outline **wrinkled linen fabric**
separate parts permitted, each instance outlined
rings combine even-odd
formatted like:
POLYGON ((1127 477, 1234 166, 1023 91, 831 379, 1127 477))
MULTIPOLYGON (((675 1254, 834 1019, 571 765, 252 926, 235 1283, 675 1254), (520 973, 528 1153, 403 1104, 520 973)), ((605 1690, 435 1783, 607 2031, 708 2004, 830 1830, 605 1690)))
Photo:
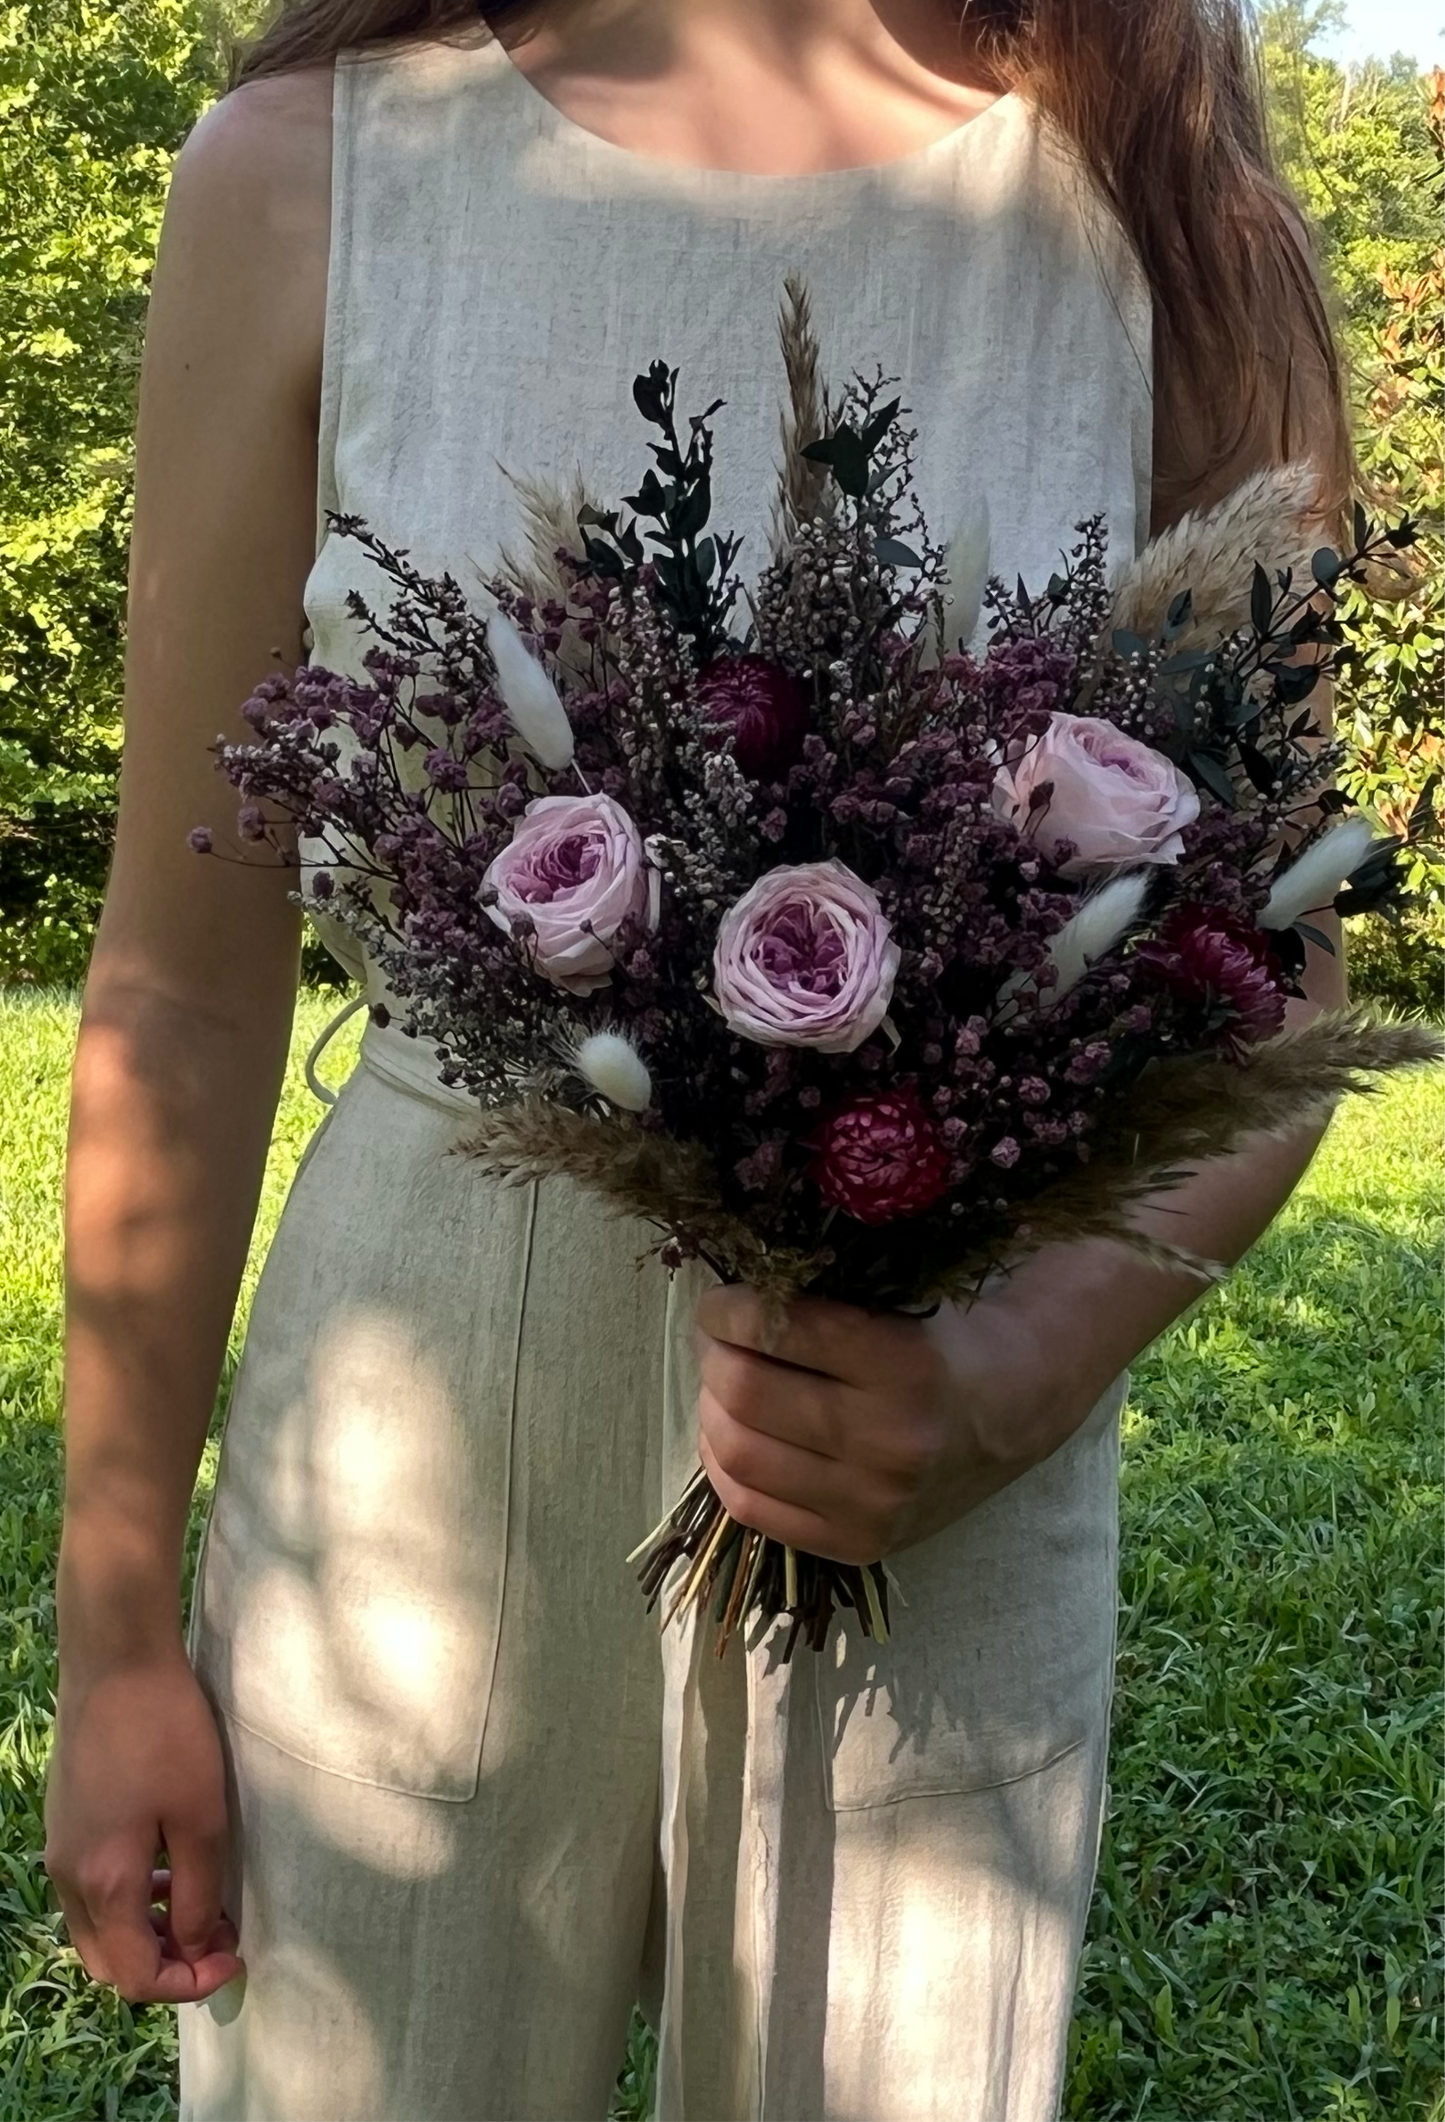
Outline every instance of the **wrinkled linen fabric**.
MULTIPOLYGON (((192 1621, 193 1656, 220 1713, 234 1800, 230 1890, 249 1978, 181 2015, 184 2122, 602 2122, 638 1994, 660 2024, 659 2122, 1052 2122, 1060 2097, 1073 1988, 1102 1818, 1115 1619, 1118 1388, 1057 1456, 940 1536, 891 1559, 900 1594, 889 1647, 837 1625, 826 1653, 781 1666, 772 1643, 719 1660, 691 1629, 658 1637, 624 1562, 696 1463, 691 1314, 702 1271, 672 1281, 642 1254, 654 1238, 563 1182, 507 1189, 466 1161, 467 1101, 441 1087, 426 1047, 371 1027, 360 1064, 307 1150, 264 1270, 232 1399, 192 1621)), ((306 593, 316 661, 361 677, 365 647, 345 597, 380 585, 323 514, 339 508, 461 580, 524 541, 513 475, 620 497, 647 461, 629 383, 656 356, 679 367, 686 408, 720 397, 715 520, 746 533, 744 569, 764 564, 781 392, 773 323, 787 273, 808 281, 830 377, 876 361, 897 376, 922 436, 919 488, 940 537, 982 487, 999 571, 1045 581, 1076 518, 1104 509, 1125 555, 1142 535, 1149 488, 1149 304, 1121 234, 1026 101, 1010 96, 939 145, 884 168, 786 180, 667 169, 599 142, 555 114, 493 45, 461 42, 338 66, 317 562, 306 593)))

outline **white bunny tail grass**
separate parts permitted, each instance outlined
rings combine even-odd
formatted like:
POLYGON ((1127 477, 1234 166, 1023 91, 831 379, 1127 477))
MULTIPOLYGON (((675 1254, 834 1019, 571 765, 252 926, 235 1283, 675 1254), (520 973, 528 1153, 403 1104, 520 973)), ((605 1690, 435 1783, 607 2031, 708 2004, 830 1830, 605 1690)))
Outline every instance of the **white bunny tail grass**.
POLYGON ((1325 539, 1327 526, 1320 512, 1320 475, 1308 461, 1298 460, 1251 474, 1210 510, 1189 513, 1155 539, 1116 576, 1108 630, 1125 629, 1149 640, 1158 636, 1172 601, 1185 588, 1192 593, 1191 617, 1176 639, 1175 647, 1212 645, 1249 620, 1254 563, 1271 570, 1292 568, 1297 584, 1310 586, 1309 557, 1325 539))
POLYGON ((629 1039, 620 1032, 603 1030, 591 1034, 578 1043, 571 1057, 572 1063, 579 1075, 610 1104, 630 1113, 644 1112, 652 1101, 652 1080, 645 1063, 629 1039))
POLYGON ((1370 819, 1357 814, 1333 827, 1308 846, 1278 880, 1258 918, 1261 928, 1284 930, 1305 915, 1328 908, 1351 874, 1363 861, 1376 835, 1370 819))
POLYGON ((1024 1005, 1036 1002, 1044 1011, 1079 983, 1090 965, 1118 946, 1138 920, 1148 894, 1148 879, 1138 872, 1113 879, 1083 900, 1075 913, 1049 941, 1048 950, 1057 978, 1045 989, 1038 992, 1033 974, 1013 973, 999 994, 998 1013, 1000 1021, 1009 1021, 1024 1005))
POLYGON ((948 581, 943 596, 942 646, 945 653, 967 648, 978 626, 990 560, 990 522, 987 498, 981 492, 967 509, 948 545, 945 564, 948 581))
POLYGON ((518 737, 544 768, 556 772, 566 767, 574 756, 574 738, 565 708, 547 670, 527 648, 513 621, 498 608, 487 619, 487 640, 497 675, 498 689, 518 737))
POLYGON ((1148 879, 1139 873, 1117 877, 1086 898, 1072 917, 1050 940, 1049 951, 1058 977, 1049 992, 1052 999, 1066 994, 1083 976, 1088 966, 1118 946, 1140 917, 1148 892, 1148 879))

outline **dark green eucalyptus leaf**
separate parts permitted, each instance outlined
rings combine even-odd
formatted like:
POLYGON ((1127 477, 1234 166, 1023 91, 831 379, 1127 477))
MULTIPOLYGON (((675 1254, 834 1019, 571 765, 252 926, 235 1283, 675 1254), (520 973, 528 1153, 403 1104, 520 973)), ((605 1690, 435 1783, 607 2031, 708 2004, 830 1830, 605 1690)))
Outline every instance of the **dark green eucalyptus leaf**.
POLYGON ((1261 706, 1240 683, 1231 690, 1226 707, 1221 719, 1225 728, 1231 731, 1238 731, 1246 728, 1257 721, 1261 706))
POLYGON ((1208 752, 1197 748, 1190 751, 1186 761, 1186 770, 1230 810, 1238 808, 1238 797, 1228 772, 1222 761, 1208 752))
POLYGON ((1397 909, 1404 895, 1404 876, 1397 859, 1395 846, 1390 844, 1387 858, 1377 862, 1368 859, 1353 872, 1349 882, 1333 899, 1333 908, 1343 918, 1352 918, 1365 913, 1384 913, 1397 909))
POLYGON ((868 454, 859 437, 847 426, 839 428, 833 439, 834 452, 831 464, 833 475, 840 489, 851 498, 862 499, 867 495, 871 467, 868 454))
POLYGON ((1240 761, 1253 786, 1261 793, 1267 795, 1272 793, 1277 781, 1277 772, 1272 762, 1256 745, 1241 738, 1237 747, 1240 761))
POLYGON ((699 580, 704 584, 710 581, 716 565, 717 553, 714 539, 710 535, 699 542, 695 554, 695 565, 699 580))
POLYGON ((675 537, 680 540, 692 539, 707 522, 711 504, 710 481, 704 473, 681 499, 672 513, 670 526, 675 537))
POLYGON ((1050 575, 1046 588, 1046 593, 1052 602, 1059 603, 1068 595, 1069 585, 1066 578, 1055 572, 1050 575))
POLYGON ((901 401, 895 397, 876 412, 863 429, 860 440, 866 453, 871 455, 896 419, 901 401))
MULTIPOLYGON (((1205 669, 1214 661, 1217 653, 1216 649, 1199 647, 1175 652, 1159 665, 1159 675, 1173 675, 1205 669)), ((1114 637, 1116 648, 1121 635, 1116 633, 1114 637)), ((1140 641, 1137 653, 1142 652, 1144 644, 1140 641)), ((1137 640, 1138 636, 1127 636, 1131 640, 1137 640)))
POLYGON ((1334 957, 1336 948, 1331 938, 1318 928, 1302 920, 1298 920, 1292 925, 1294 930, 1311 944, 1334 957))
POLYGON ((1307 958, 1305 942, 1295 926, 1270 932, 1271 945, 1285 972, 1295 978, 1303 971, 1307 958))
POLYGON ((1166 615, 1166 638, 1170 638, 1184 627, 1192 615, 1193 607, 1193 589, 1185 588, 1172 599, 1166 615))
POLYGON ((1253 569, 1251 599, 1251 619, 1256 632, 1267 637, 1271 630, 1274 599, 1269 576, 1263 566, 1256 562, 1253 569))
POLYGON ((906 543, 892 536, 880 535, 875 542, 875 556, 880 564, 891 567, 919 568, 922 564, 921 559, 906 543))
POLYGON ((654 470, 648 468, 636 494, 623 497, 625 505, 643 516, 657 520, 664 518, 671 503, 673 489, 662 484, 654 470))
POLYGON ((1114 654, 1122 660, 1131 661, 1143 658, 1147 653, 1147 644, 1138 634, 1126 629, 1114 629, 1111 636, 1111 641, 1114 654))
POLYGON ((1322 546, 1314 551, 1311 560, 1311 570, 1315 582, 1325 589, 1333 589, 1344 566, 1338 553, 1330 546, 1322 546))
POLYGON ((638 410, 644 419, 655 426, 664 424, 676 373, 660 360, 651 364, 646 374, 635 378, 633 385, 633 397, 638 410))
POLYGON ((584 534, 584 549, 587 560, 598 573, 610 579, 621 579, 626 571, 622 557, 611 547, 598 540, 584 534))
POLYGON ((1192 747, 1198 732, 1198 717, 1196 705, 1188 695, 1180 694, 1171 702, 1176 728, 1156 739, 1159 748, 1177 764, 1182 766, 1187 753, 1192 747))
POLYGON ((1272 673, 1275 696, 1281 706, 1294 706, 1314 692, 1319 684, 1321 673, 1318 666, 1305 662, 1300 664, 1288 663, 1277 667, 1272 673))

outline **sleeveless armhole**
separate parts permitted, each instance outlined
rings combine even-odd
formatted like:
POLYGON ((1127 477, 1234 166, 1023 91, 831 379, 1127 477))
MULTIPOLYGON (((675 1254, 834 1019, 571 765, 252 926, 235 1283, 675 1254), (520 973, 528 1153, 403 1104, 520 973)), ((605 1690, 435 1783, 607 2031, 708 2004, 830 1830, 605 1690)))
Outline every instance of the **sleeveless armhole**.
POLYGON ((329 247, 324 320, 318 442, 315 552, 319 556, 328 534, 327 513, 341 507, 336 475, 336 444, 341 430, 348 300, 351 285, 352 217, 351 163, 353 152, 352 98, 358 54, 348 51, 338 54, 333 69, 329 247))

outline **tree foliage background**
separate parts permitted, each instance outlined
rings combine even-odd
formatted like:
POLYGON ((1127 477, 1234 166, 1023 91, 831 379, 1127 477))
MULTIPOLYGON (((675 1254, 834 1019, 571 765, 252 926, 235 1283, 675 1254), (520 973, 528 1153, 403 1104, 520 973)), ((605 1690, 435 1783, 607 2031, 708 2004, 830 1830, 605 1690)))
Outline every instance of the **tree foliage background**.
MULTIPOLYGON (((256 0, 0 0, 0 981, 72 981, 82 974, 105 876, 117 763, 132 422, 148 279, 172 157, 223 79, 229 37, 247 27, 256 0)), ((1314 48, 1338 19, 1337 0, 1266 0, 1260 18, 1275 137, 1286 173, 1320 232, 1354 376, 1361 458, 1385 505, 1418 510, 1433 528, 1416 591, 1396 605, 1353 608, 1359 672, 1342 690, 1341 712, 1358 749, 1354 792, 1376 802, 1389 786, 1405 790, 1405 810, 1441 771, 1436 705, 1442 673, 1440 575, 1442 340, 1439 199, 1445 78, 1421 79, 1405 58, 1347 71, 1314 48)), ((1445 936, 1445 865, 1431 835, 1414 852, 1425 909, 1396 928, 1373 923, 1352 955, 1357 985, 1395 1002, 1438 1004, 1438 949, 1445 936)))

